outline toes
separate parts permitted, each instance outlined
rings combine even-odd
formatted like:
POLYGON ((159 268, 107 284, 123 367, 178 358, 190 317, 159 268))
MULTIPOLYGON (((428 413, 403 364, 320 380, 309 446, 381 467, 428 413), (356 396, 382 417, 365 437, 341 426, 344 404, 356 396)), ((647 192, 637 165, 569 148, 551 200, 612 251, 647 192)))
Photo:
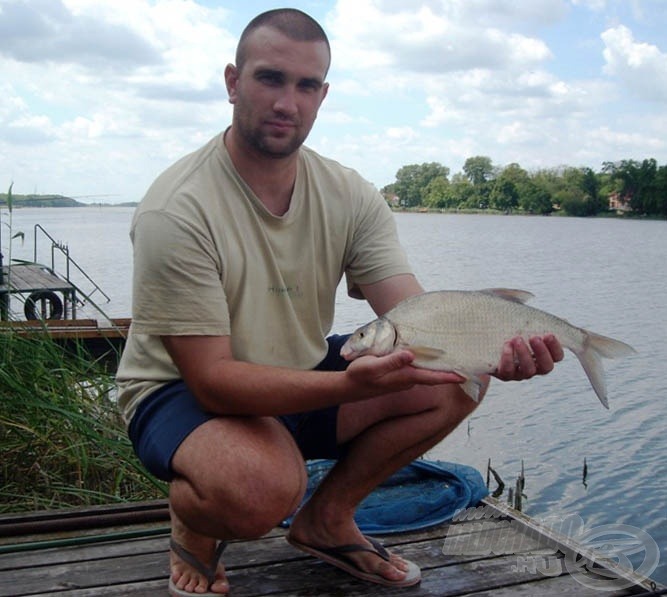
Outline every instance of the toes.
POLYGON ((392 580, 401 580, 405 577, 406 571, 399 567, 398 563, 382 561, 378 566, 375 573, 379 574, 385 578, 392 580))
POLYGON ((409 568, 408 564, 404 559, 397 555, 392 553, 390 556, 390 562, 394 567, 403 572, 407 572, 409 568))
POLYGON ((218 578, 211 586, 210 590, 214 592, 218 592, 225 595, 229 590, 229 584, 226 579, 222 579, 218 578))

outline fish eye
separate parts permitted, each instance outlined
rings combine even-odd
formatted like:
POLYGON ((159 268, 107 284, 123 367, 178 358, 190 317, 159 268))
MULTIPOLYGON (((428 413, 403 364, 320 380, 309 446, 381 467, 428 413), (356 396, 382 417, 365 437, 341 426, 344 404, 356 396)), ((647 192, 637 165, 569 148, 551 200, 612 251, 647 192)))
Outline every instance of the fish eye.
POLYGON ((360 332, 359 335, 360 338, 364 338, 364 335, 366 335, 362 332, 360 332))

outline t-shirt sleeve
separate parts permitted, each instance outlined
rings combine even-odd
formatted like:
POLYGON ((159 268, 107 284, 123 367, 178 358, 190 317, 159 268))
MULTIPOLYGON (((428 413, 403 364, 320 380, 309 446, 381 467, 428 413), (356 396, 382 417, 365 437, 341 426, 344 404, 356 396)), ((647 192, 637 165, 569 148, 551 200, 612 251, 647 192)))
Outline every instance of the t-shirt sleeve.
POLYGON ((133 327, 135 333, 154 335, 230 335, 230 320, 226 297, 221 283, 222 266, 219 254, 208 237, 191 224, 172 215, 158 210, 143 212, 135 222, 131 233, 134 249, 133 284, 133 327))
POLYGON ((412 273, 406 254, 399 240, 396 224, 392 213, 386 202, 376 190, 371 187, 372 191, 365 193, 357 215, 351 250, 349 251, 346 275, 349 295, 354 298, 363 298, 358 285, 374 283, 395 275, 412 273))

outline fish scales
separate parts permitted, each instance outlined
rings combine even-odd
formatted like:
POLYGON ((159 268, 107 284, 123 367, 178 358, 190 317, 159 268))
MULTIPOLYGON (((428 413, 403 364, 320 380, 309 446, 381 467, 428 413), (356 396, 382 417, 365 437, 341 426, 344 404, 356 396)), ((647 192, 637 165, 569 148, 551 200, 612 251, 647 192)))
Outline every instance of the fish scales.
POLYGON ((409 349, 416 355, 413 364, 419 367, 456 372, 467 379, 463 389, 476 399, 482 384, 481 375, 494 372, 500 359, 503 343, 519 335, 527 340, 531 337, 554 333, 563 346, 578 357, 595 391, 603 405, 607 406, 606 390, 600 357, 612 358, 629 354, 635 351, 627 344, 577 327, 553 314, 522 304, 533 295, 525 291, 509 289, 490 289, 482 291, 434 291, 408 298, 381 317, 356 331, 341 350, 343 357, 350 359, 366 354, 384 355, 399 349, 409 349))

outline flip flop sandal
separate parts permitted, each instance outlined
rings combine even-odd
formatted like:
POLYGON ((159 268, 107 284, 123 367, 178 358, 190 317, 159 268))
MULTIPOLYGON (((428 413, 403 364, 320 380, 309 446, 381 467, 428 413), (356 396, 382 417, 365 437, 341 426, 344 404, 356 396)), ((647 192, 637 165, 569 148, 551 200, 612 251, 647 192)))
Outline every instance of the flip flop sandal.
MULTIPOLYGON (((208 584, 208 589, 215 582, 218 563, 227 545, 226 542, 220 542, 216 548, 211 564, 207 565, 202 562, 195 556, 172 538, 170 538, 170 547, 176 554, 180 558, 186 563, 191 566, 206 577, 208 584)), ((169 585, 169 594, 173 597, 219 597, 225 594, 211 592, 199 593, 187 591, 183 589, 179 589, 170 576, 169 585)))
POLYGON ((372 547, 360 544, 350 544, 332 547, 321 547, 305 544, 288 537, 288 542, 298 549, 343 570, 349 574, 359 579, 386 586, 406 587, 418 584, 421 580, 421 572, 419 567, 411 561, 404 560, 409 567, 405 577, 401 580, 392 580, 375 573, 371 573, 360 569, 356 562, 346 554, 358 552, 369 552, 386 561, 390 561, 390 555, 383 545, 373 538, 365 536, 363 537, 371 543, 372 547))

